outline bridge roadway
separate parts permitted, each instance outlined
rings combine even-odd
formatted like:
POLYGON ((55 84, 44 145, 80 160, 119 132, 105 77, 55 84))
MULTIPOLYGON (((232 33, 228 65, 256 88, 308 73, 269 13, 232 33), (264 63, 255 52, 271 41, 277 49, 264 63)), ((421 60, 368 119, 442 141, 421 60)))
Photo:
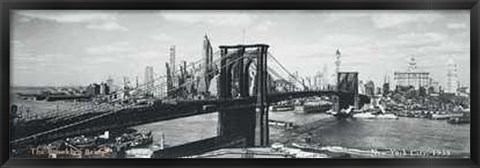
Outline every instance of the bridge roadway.
MULTIPOLYGON (((21 140, 18 139, 11 142, 12 145, 22 145, 48 142, 57 139, 104 131, 113 129, 124 128, 156 122, 162 121, 209 113, 227 111, 231 109, 247 109, 256 106, 256 97, 251 96, 246 98, 217 100, 205 100, 179 101, 170 103, 159 101, 153 103, 153 105, 141 105, 120 110, 102 113, 98 113, 95 119, 76 121, 79 124, 72 124, 71 126, 55 130, 51 130, 47 133, 30 133, 28 137, 21 140)), ((340 97, 340 106, 343 107, 353 104, 353 102, 343 102, 341 100, 350 99, 354 94, 334 91, 303 91, 299 92, 277 93, 272 93, 268 95, 268 102, 270 103, 297 98, 316 96, 327 96, 336 95, 340 97)), ((360 104, 364 104, 369 102, 369 97, 360 94, 360 104)), ((54 127, 59 128, 56 124, 54 127)), ((71 123, 76 123, 72 121, 71 123)))

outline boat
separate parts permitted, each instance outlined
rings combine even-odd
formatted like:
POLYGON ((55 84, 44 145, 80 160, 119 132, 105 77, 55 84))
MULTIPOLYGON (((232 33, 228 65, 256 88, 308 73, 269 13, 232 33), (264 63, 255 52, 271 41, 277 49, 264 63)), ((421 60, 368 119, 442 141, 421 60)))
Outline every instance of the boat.
POLYGON ((352 117, 354 118, 371 119, 398 119, 398 117, 396 115, 392 114, 375 114, 367 112, 365 113, 361 113, 355 114, 354 113, 352 117))
POLYGON ((153 143, 153 136, 151 131, 147 133, 134 132, 136 133, 128 134, 124 134, 121 136, 116 138, 116 144, 120 146, 124 146, 128 148, 141 147, 145 147, 153 143))
POLYGON ((381 114, 376 116, 378 117, 376 118, 385 119, 399 119, 398 116, 397 116, 393 114, 381 114))
POLYGON ((450 118, 447 122, 451 124, 466 124, 470 123, 470 109, 467 109, 463 110, 461 114, 463 115, 459 117, 450 118))
POLYGON ((470 123, 470 118, 462 117, 458 117, 456 118, 452 118, 446 121, 449 123, 452 124, 466 124, 470 123))
POLYGON ((357 113, 359 114, 355 114, 354 113, 353 118, 357 118, 370 119, 376 118, 376 115, 374 115, 371 113, 357 113))
POLYGON ((447 114, 432 114, 430 118, 430 119, 437 120, 447 120, 453 118, 461 117, 464 115, 461 113, 451 113, 447 114))
POLYGON ((151 149, 145 148, 137 148, 133 149, 130 149, 126 151, 125 152, 126 155, 124 156, 127 158, 152 158, 153 153, 154 153, 151 149))
POLYGON ((303 112, 306 113, 324 113, 333 108, 333 103, 325 100, 320 99, 316 98, 318 99, 310 99, 305 101, 303 105, 303 112))
POLYGON ((295 109, 294 103, 291 101, 283 101, 279 102, 269 107, 272 109, 269 109, 273 112, 290 111, 295 109))
POLYGON ((331 114, 338 118, 348 118, 352 116, 352 112, 354 107, 353 106, 349 106, 349 108, 347 109, 343 109, 339 111, 341 112, 331 112, 331 114))
POLYGON ((92 137, 86 137, 85 135, 81 135, 73 138, 68 138, 67 137, 66 142, 78 148, 93 148, 97 146, 96 140, 97 140, 96 138, 92 137))
POLYGON ((295 127, 293 123, 294 122, 281 121, 269 119, 269 126, 276 128, 287 129, 293 129, 295 127))

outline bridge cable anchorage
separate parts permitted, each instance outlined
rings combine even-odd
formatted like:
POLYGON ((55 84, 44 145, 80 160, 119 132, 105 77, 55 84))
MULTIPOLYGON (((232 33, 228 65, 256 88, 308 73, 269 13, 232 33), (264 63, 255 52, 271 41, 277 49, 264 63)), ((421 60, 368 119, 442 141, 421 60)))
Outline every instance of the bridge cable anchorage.
MULTIPOLYGON (((126 109, 128 109, 135 106, 135 104, 131 104, 133 105, 128 105, 123 107, 122 109, 116 110, 109 110, 109 112, 104 113, 97 116, 92 117, 84 120, 73 123, 50 130, 43 132, 31 135, 30 135, 26 137, 14 140, 10 142, 14 144, 17 143, 30 139, 40 136, 45 135, 49 133, 57 131, 71 127, 77 125, 90 121, 94 119, 97 119, 101 117, 116 113, 117 112, 126 109)), ((223 68, 232 64, 242 58, 243 57, 239 57, 232 61, 230 63, 223 66, 220 68, 223 68)), ((206 75, 209 75, 217 72, 210 72, 206 75)), ((180 89, 178 88, 173 88, 176 89, 180 89)), ((188 82, 192 82, 194 81, 190 81, 188 82)), ((159 85, 162 86, 164 85, 159 85)))
POLYGON ((296 77, 285 68, 270 52, 268 52, 267 56, 275 61, 286 73, 296 81, 301 84, 304 88, 305 89, 308 87, 303 83, 296 77))

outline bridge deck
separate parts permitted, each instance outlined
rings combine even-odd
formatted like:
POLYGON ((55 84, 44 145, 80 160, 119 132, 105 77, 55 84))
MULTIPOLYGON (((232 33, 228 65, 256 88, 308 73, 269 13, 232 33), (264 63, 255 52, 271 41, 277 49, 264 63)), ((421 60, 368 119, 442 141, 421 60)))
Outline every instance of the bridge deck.
MULTIPOLYGON (((255 106, 256 97, 250 97, 246 98, 240 99, 210 100, 179 101, 174 103, 163 103, 160 101, 156 102, 152 105, 137 106, 120 110, 113 111, 109 111, 102 113, 92 114, 88 117, 81 117, 72 119, 67 122, 46 124, 42 128, 58 128, 55 130, 50 130, 42 133, 42 129, 37 129, 36 131, 29 133, 27 137, 22 138, 12 141, 12 145, 30 143, 33 141, 38 142, 43 142, 66 137, 80 135, 95 132, 100 132, 105 130, 130 127, 139 125, 185 117, 203 114, 211 113, 228 109, 243 108, 255 106), (62 123, 72 125, 62 127, 62 123)), ((330 95, 351 96, 351 94, 331 91, 305 91, 303 92, 276 93, 268 95, 269 104, 275 102, 289 99, 323 95, 330 95)), ((361 102, 368 102, 368 97, 361 95, 361 102)))

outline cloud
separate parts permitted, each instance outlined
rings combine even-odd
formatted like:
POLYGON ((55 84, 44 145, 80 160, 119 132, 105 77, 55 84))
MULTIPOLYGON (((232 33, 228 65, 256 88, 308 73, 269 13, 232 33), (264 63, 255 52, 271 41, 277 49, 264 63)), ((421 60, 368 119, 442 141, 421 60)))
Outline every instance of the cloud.
POLYGON ((37 19, 51 21, 59 23, 85 23, 87 28, 91 29, 104 30, 113 30, 126 31, 127 29, 119 24, 115 13, 108 13, 89 11, 62 11, 40 10, 20 10, 15 13, 23 17, 19 19, 22 22, 28 22, 34 19, 37 19))
POLYGON ((357 12, 358 11, 349 10, 341 11, 333 10, 331 11, 326 11, 325 15, 326 17, 325 21, 326 20, 328 22, 337 22, 340 20, 346 20, 348 21, 354 19, 358 19, 372 16, 372 13, 366 11, 361 13, 357 12))
POLYGON ((405 24, 422 22, 423 23, 429 23, 437 19, 441 18, 441 16, 435 13, 420 13, 422 14, 416 13, 396 13, 390 12, 392 13, 387 13, 375 14, 371 15, 371 19, 375 27, 380 29, 396 27, 400 26, 405 24))
POLYGON ((85 52, 92 55, 99 55, 114 54, 121 53, 125 52, 130 51, 129 44, 128 42, 118 42, 116 43, 107 45, 99 46, 94 46, 86 48, 85 52))
POLYGON ((156 41, 167 42, 176 41, 176 39, 164 33, 162 33, 160 34, 154 35, 150 37, 152 40, 156 41))
POLYGON ((392 38, 388 40, 380 41, 376 41, 370 44, 373 48, 379 49, 383 49, 396 50, 393 52, 398 52, 400 51, 405 52, 412 51, 412 52, 416 51, 420 48, 428 46, 436 46, 448 40, 448 36, 445 34, 434 32, 429 32, 425 33, 410 33, 400 34, 395 37, 397 38, 392 38))
POLYGON ((271 28, 274 27, 275 23, 273 21, 269 20, 268 20, 266 21, 265 21, 255 25, 253 28, 254 31, 262 32, 266 32, 270 31, 271 28))
POLYGON ((428 32, 430 33, 416 33, 402 34, 398 35, 399 42, 405 45, 420 47, 420 46, 433 44, 441 42, 447 39, 448 38, 447 35, 438 33, 428 32))
POLYGON ((250 25, 255 17, 255 16, 251 14, 236 12, 238 13, 228 12, 222 12, 221 14, 216 12, 202 12, 198 11, 192 12, 184 12, 186 11, 179 12, 169 11, 168 13, 164 12, 160 13, 160 16, 167 20, 175 22, 182 22, 194 24, 202 23, 207 24, 218 26, 245 26, 250 25))
POLYGON ((102 23, 94 24, 90 24, 86 27, 90 29, 109 30, 112 30, 127 31, 127 28, 123 27, 116 22, 106 22, 102 23))
POLYGON ((447 28, 452 29, 467 29, 468 27, 466 23, 447 23, 446 26, 447 28))

